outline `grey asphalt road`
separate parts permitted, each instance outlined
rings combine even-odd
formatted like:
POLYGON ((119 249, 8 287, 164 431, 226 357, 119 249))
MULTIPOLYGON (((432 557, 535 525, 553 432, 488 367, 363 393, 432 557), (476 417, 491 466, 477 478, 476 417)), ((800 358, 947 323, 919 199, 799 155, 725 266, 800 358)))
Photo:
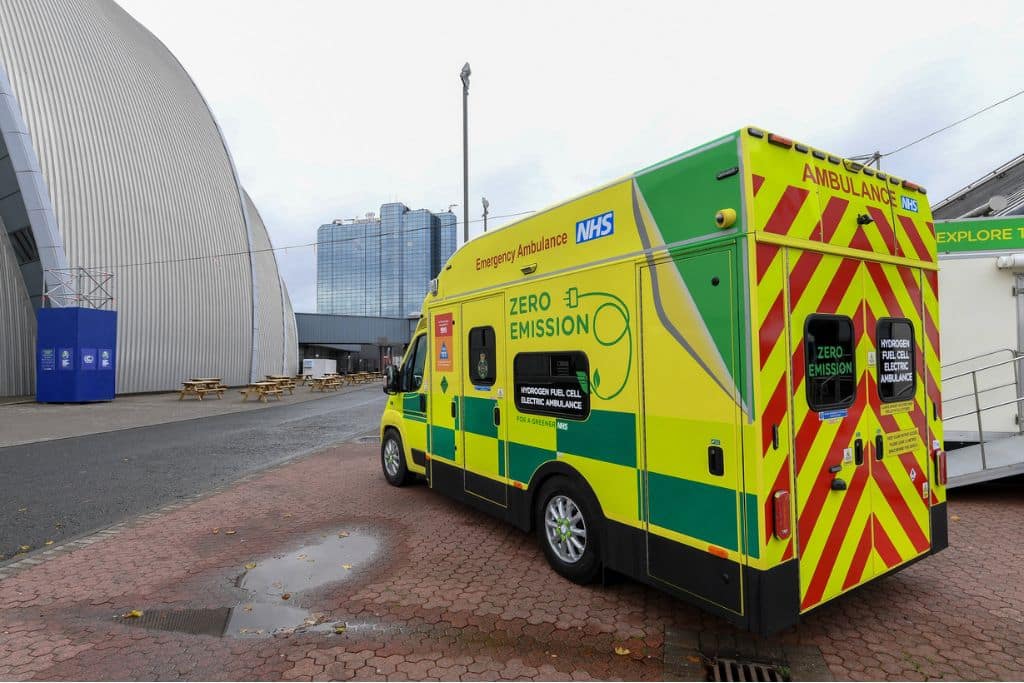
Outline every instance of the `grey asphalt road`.
POLYGON ((64 439, 0 448, 0 555, 9 560, 20 546, 42 547, 48 539, 57 542, 160 508, 166 504, 210 490, 260 469, 322 449, 376 430, 386 397, 376 385, 366 389, 309 402, 64 439))

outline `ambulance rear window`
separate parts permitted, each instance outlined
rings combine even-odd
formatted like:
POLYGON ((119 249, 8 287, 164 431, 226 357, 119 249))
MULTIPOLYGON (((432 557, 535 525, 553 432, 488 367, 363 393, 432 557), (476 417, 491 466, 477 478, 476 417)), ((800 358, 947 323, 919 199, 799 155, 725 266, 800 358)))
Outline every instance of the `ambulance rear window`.
POLYGON ((518 353, 514 360, 514 386, 516 406, 519 412, 581 420, 585 420, 590 412, 589 377, 589 364, 586 354, 576 351, 549 353, 518 353))
POLYGON ((854 328, 851 319, 845 316, 825 315, 812 315, 807 318, 804 329, 805 353, 805 381, 808 406, 814 411, 821 411, 848 407, 854 403, 856 391, 856 379, 854 349, 854 328))
POLYGON ((914 330, 911 321, 906 319, 883 318, 878 320, 876 331, 878 386, 879 397, 882 402, 904 401, 913 399, 916 389, 915 352, 914 330))

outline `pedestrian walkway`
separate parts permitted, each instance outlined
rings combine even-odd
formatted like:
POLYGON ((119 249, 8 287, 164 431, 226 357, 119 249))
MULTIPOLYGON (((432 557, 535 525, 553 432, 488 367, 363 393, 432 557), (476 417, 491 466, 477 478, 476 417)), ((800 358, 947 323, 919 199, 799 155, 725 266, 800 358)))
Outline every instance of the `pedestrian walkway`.
MULTIPOLYGON (((31 402, 0 404, 0 448, 9 446, 133 428, 245 411, 267 409, 272 406, 290 404, 321 399, 331 395, 312 391, 304 387, 298 387, 293 394, 271 404, 255 401, 243 401, 237 389, 229 389, 222 400, 180 401, 178 391, 163 393, 120 396, 111 402, 79 404, 42 404, 31 402)), ((368 385, 342 388, 342 393, 367 389, 368 385)))
POLYGON ((582 588, 558 578, 548 567, 533 537, 417 485, 395 490, 381 478, 377 445, 347 445, 251 476, 212 494, 177 504, 100 533, 0 566, 0 679, 296 680, 705 679, 704 657, 712 647, 719 653, 753 642, 761 653, 816 659, 829 668, 799 670, 794 659, 785 663, 793 679, 923 680, 927 678, 1012 680, 1024 678, 1024 590, 1016 569, 1024 565, 1024 503, 1015 487, 958 489, 949 499, 951 548, 810 612, 799 626, 773 639, 752 639, 723 621, 629 580, 582 588), (287 562, 306 568, 314 583, 292 588, 294 576, 274 573, 287 562), (268 609, 283 628, 273 638, 261 618, 268 609), (255 622, 233 619, 256 613, 255 622), (256 600, 246 587, 261 587, 256 600))

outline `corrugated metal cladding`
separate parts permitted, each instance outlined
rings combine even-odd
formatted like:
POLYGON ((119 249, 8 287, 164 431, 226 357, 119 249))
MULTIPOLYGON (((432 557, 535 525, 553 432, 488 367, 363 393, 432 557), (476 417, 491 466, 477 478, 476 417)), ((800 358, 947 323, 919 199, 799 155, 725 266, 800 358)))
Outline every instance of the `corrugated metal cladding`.
POLYGON ((289 315, 290 307, 283 283, 279 276, 275 257, 266 227, 255 205, 243 189, 243 194, 253 236, 253 260, 256 271, 256 288, 258 300, 257 312, 258 318, 257 335, 257 365, 253 373, 258 379, 268 374, 296 374, 298 370, 297 345, 288 341, 295 338, 295 319, 293 314, 289 315))
POLYGON ((375 344, 382 343, 386 345, 407 344, 411 337, 411 332, 415 327, 416 321, 403 318, 393 318, 304 313, 299 313, 295 315, 297 323, 298 343, 304 345, 323 343, 334 344, 375 344))
POLYGON ((0 219, 0 396, 6 389, 7 395, 20 396, 34 394, 34 348, 36 332, 36 319, 15 254, 6 235, 3 221, 0 219))
POLYGON ((275 258, 250 255, 250 232, 235 171, 220 131, 208 107, 186 72, 164 45, 111 0, 0 0, 0 61, 6 69, 46 181, 70 265, 101 269, 114 273, 115 308, 119 311, 117 392, 122 393, 172 389, 189 376, 221 376, 226 383, 241 384, 270 366, 276 371, 287 366, 282 340, 287 333, 275 258), (270 310, 264 310, 260 279, 271 282, 270 310))

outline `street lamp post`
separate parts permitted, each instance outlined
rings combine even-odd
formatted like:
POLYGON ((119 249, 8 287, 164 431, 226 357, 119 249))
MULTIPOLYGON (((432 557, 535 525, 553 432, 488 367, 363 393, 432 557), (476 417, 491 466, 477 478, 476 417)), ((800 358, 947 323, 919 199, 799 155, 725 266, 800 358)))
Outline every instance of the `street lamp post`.
POLYGON ((487 230, 487 220, 488 214, 489 204, 488 200, 484 197, 482 197, 483 215, 483 231, 486 232, 487 230))
POLYGON ((468 103, 469 79, 471 71, 468 61, 462 68, 460 75, 463 85, 463 146, 464 168, 464 200, 463 204, 464 210, 464 244, 468 242, 469 238, 468 201, 468 103))

